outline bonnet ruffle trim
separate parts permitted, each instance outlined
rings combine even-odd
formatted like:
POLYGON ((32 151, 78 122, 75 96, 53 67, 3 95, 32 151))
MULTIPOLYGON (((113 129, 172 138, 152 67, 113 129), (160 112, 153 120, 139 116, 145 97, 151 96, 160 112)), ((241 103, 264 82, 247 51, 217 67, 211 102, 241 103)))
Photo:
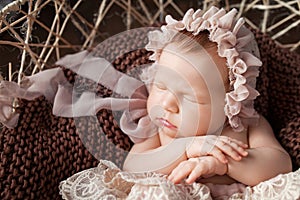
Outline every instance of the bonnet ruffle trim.
POLYGON ((227 64, 229 71, 229 76, 231 91, 227 92, 225 98, 225 105, 224 110, 232 129, 238 132, 245 129, 245 125, 249 123, 250 120, 257 119, 259 116, 254 108, 253 101, 259 94, 255 88, 256 84, 256 78, 259 73, 258 69, 262 64, 259 58, 258 48, 253 35, 251 31, 244 26, 244 21, 242 18, 235 20, 237 10, 233 9, 227 13, 224 9, 220 9, 212 6, 209 10, 204 13, 199 9, 195 11, 191 9, 186 12, 182 20, 178 21, 174 19, 169 15, 166 16, 166 25, 163 25, 160 30, 153 31, 148 34, 149 42, 146 46, 146 49, 154 52, 150 58, 157 61, 162 50, 172 39, 178 31, 186 30, 196 35, 205 30, 209 31, 209 40, 217 43, 218 51, 218 55, 227 59, 227 64))

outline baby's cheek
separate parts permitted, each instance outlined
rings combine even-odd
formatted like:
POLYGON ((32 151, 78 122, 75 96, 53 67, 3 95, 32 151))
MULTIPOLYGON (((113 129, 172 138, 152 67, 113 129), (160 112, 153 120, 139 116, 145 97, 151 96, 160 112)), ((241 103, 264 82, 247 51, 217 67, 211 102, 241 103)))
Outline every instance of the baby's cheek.
POLYGON ((211 131, 209 130, 215 129, 213 123, 211 113, 211 107, 207 104, 208 105, 203 105, 199 104, 191 113, 193 113, 193 117, 190 119, 193 124, 193 133, 198 136, 202 135, 206 135, 211 131))
POLYGON ((159 104, 159 99, 150 93, 150 94, 147 101, 147 111, 149 116, 152 121, 153 121, 157 118, 162 117, 164 115, 164 111, 160 105, 159 104))
POLYGON ((155 96, 153 92, 152 91, 151 89, 147 100, 147 111, 149 114, 151 109, 154 105, 155 104, 156 104, 154 96, 155 96))
POLYGON ((147 112, 151 120, 153 120, 154 115, 153 117, 153 114, 155 113, 152 112, 153 108, 153 101, 152 101, 150 96, 149 95, 147 102, 147 112))
POLYGON ((179 134, 184 137, 191 136, 196 136, 201 128, 202 128, 201 119, 199 110, 198 105, 195 105, 183 104, 181 115, 181 122, 180 127, 179 134))

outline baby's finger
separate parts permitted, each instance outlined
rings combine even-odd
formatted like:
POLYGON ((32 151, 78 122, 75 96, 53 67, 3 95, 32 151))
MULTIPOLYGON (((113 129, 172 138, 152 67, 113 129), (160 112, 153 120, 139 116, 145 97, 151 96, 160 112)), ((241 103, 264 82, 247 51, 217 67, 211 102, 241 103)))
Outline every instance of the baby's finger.
POLYGON ((219 140, 220 139, 224 142, 229 144, 233 142, 234 143, 235 143, 239 146, 243 148, 248 148, 248 145, 241 141, 236 139, 225 136, 219 136, 219 140))
POLYGON ((225 164, 229 161, 227 160, 225 154, 219 149, 220 148, 215 146, 209 153, 211 155, 218 159, 219 161, 225 164))
POLYGON ((186 180, 186 183, 191 184, 197 180, 197 178, 199 178, 203 173, 203 167, 198 166, 194 168, 191 172, 186 180))
POLYGON ((178 165, 171 173, 168 178, 169 180, 176 184, 179 183, 189 175, 192 169, 193 168, 186 165, 188 165, 187 162, 184 161, 178 165))
POLYGON ((235 143, 241 147, 244 148, 248 148, 248 144, 246 144, 243 142, 239 140, 232 138, 228 139, 231 141, 229 142, 234 142, 235 143))
POLYGON ((217 145, 220 150, 225 153, 229 156, 233 158, 233 159, 238 161, 241 160, 242 157, 240 155, 234 148, 226 143, 221 142, 217 142, 217 145))
POLYGON ((237 152, 241 155, 243 156, 247 156, 248 154, 248 152, 243 148, 237 144, 233 142, 230 142, 229 145, 237 152))
POLYGON ((240 161, 242 157, 238 154, 240 153, 236 151, 231 145, 227 143, 222 140, 218 140, 215 145, 215 146, 220 149, 219 150, 231 157, 235 160, 240 161))
POLYGON ((249 153, 245 150, 244 146, 248 146, 249 145, 245 144, 242 142, 238 140, 231 138, 228 141, 227 139, 227 144, 229 145, 237 152, 241 155, 243 156, 247 156, 248 154, 249 153))
MULTIPOLYGON (((218 147, 222 149, 223 145, 224 146, 224 150, 226 150, 226 146, 230 146, 232 148, 227 148, 227 150, 232 151, 233 148, 238 154, 239 154, 243 156, 247 156, 248 154, 249 153, 245 150, 244 146, 248 146, 249 145, 245 144, 242 142, 238 140, 227 137, 220 137, 220 140, 218 141, 223 141, 218 143, 217 142, 218 147)), ((229 153, 231 152, 227 152, 225 153, 229 153)))

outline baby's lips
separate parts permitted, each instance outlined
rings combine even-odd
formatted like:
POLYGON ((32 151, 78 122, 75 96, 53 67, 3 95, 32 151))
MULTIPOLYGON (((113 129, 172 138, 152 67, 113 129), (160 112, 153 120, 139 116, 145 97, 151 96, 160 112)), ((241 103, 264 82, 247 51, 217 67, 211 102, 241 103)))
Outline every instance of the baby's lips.
POLYGON ((176 126, 167 120, 163 118, 157 118, 157 119, 159 122, 161 126, 166 127, 172 129, 177 129, 177 126, 176 126))

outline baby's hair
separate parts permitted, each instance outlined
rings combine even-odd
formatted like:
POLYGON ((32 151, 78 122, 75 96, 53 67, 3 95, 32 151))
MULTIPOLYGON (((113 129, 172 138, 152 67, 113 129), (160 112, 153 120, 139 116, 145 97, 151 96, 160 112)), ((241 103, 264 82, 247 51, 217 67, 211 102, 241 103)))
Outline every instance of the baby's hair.
POLYGON ((176 31, 176 32, 172 38, 167 42, 164 45, 161 49, 157 49, 157 56, 158 54, 157 60, 159 60, 160 55, 162 52, 166 47, 167 46, 171 44, 176 44, 177 48, 180 49, 180 53, 186 53, 195 52, 203 49, 207 50, 211 49, 215 47, 217 48, 217 44, 209 40, 209 31, 205 30, 196 35, 186 30, 181 30, 183 31, 176 31))
POLYGON ((180 48, 180 52, 184 53, 195 52, 204 49, 208 50, 212 48, 217 47, 217 44, 209 40, 209 31, 205 30, 200 32, 198 35, 194 35, 194 34, 186 30, 182 30, 176 34, 175 35, 168 44, 175 43, 177 46, 179 50, 180 48))

